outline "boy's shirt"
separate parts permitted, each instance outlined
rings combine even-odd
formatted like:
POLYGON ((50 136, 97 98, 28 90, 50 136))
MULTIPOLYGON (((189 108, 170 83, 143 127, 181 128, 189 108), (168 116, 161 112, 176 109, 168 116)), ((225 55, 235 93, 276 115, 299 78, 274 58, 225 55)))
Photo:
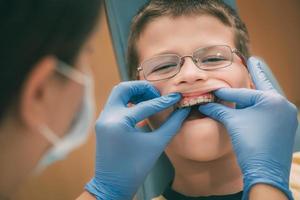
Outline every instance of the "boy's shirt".
POLYGON ((199 197, 191 197, 185 196, 173 190, 170 187, 165 190, 165 191, 162 195, 156 198, 152 199, 153 200, 238 200, 242 199, 242 195, 243 193, 242 191, 234 194, 222 195, 215 196, 199 197))
MULTIPOLYGON (((242 199, 242 192, 241 192, 234 194, 227 195, 221 196, 198 197, 188 197, 176 192, 170 188, 172 187, 168 187, 162 195, 158 197, 151 199, 154 200, 221 200, 219 199, 226 200, 238 200, 242 199)), ((300 200, 300 152, 296 152, 298 153, 294 153, 291 171, 290 180, 290 188, 292 191, 295 200, 300 200)))

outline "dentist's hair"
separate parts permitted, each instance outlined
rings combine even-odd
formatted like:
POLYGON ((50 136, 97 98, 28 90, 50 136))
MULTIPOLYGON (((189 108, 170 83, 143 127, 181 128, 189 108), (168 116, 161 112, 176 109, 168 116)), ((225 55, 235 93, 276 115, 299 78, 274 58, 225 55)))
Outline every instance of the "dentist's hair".
POLYGON ((45 56, 51 55, 56 57, 71 65, 76 59, 82 46, 92 31, 96 24, 99 17, 101 6, 101 0, 0 0, 0 53, 1 57, 0 62, 0 119, 2 119, 7 110, 18 101, 18 97, 20 93, 23 83, 29 73, 37 62, 45 56))
POLYGON ((214 17, 221 21, 225 25, 232 28, 234 32, 235 36, 235 46, 247 59, 249 56, 249 37, 247 29, 245 25, 236 12, 236 11, 226 4, 221 0, 150 0, 145 6, 141 8, 137 15, 134 18, 131 25, 131 31, 129 36, 127 54, 127 69, 132 80, 137 78, 136 70, 140 62, 139 57, 136 46, 140 36, 146 28, 147 25, 153 21, 161 17, 167 16, 173 18, 184 16, 194 16, 209 15, 214 17))

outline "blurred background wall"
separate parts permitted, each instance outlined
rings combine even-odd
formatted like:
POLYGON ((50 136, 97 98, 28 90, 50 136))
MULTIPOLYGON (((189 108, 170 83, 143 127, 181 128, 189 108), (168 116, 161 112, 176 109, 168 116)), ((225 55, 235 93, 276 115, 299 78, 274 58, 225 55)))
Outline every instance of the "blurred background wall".
POLYGON ((253 54, 263 57, 267 62, 275 75, 288 98, 299 107, 300 103, 300 43, 300 1, 298 0, 236 0, 240 14, 247 26, 249 31, 253 54))
MULTIPOLYGON (((300 56, 299 52, 300 44, 300 0, 237 0, 238 9, 249 30, 253 54, 263 57, 269 65, 289 99, 300 107, 300 56)), ((16 193, 14 199, 21 200, 37 200, 41 199, 46 200, 58 200, 75 199, 83 190, 85 183, 93 176, 94 170, 95 144, 95 133, 92 132, 88 142, 80 148, 75 151, 63 161, 57 163, 50 167, 40 175, 31 177, 16 193)), ((119 75, 104 14, 103 13, 101 27, 94 41, 98 45, 94 57, 93 69, 95 80, 95 87, 97 108, 96 113, 99 114, 112 87, 120 81, 119 75)))

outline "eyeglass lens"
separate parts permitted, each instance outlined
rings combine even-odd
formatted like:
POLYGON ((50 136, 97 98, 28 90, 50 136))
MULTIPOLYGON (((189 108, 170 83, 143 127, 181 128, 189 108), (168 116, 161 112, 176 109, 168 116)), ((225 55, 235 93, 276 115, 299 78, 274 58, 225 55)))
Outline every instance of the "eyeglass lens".
MULTIPOLYGON (((188 56, 179 57, 179 56, 175 54, 167 54, 154 57, 144 62, 142 66, 146 80, 161 80, 173 77, 175 75, 179 72, 182 65, 184 61, 183 59, 188 56)), ((210 70, 222 68, 229 66, 232 62, 232 49, 228 46, 218 45, 220 46, 213 46, 199 49, 194 52, 192 57, 195 64, 198 68, 205 70, 210 70)))

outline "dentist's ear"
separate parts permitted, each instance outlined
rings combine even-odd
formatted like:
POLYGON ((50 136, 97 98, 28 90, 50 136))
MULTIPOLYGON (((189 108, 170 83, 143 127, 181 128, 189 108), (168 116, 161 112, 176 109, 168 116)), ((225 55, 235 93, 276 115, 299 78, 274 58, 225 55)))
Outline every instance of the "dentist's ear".
POLYGON ((19 110, 21 121, 26 127, 32 130, 35 130, 37 126, 42 122, 43 123, 47 122, 47 115, 50 114, 47 109, 50 107, 49 104, 53 97, 53 83, 54 85, 53 77, 54 73, 55 75, 56 60, 53 56, 45 57, 36 63, 32 71, 28 75, 25 81, 24 80, 24 85, 20 94, 19 110))

